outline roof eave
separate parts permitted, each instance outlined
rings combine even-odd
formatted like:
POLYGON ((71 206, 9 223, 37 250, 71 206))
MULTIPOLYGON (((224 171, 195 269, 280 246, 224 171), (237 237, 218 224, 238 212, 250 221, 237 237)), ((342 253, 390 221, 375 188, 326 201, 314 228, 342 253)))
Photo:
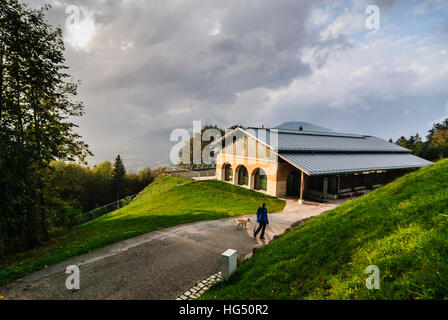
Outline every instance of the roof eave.
POLYGON ((335 171, 310 171, 309 175, 312 176, 332 175, 349 174, 359 173, 369 171, 393 170, 408 169, 419 168, 424 167, 431 164, 426 164, 424 165, 400 166, 390 167, 365 168, 359 168, 355 170, 335 171))

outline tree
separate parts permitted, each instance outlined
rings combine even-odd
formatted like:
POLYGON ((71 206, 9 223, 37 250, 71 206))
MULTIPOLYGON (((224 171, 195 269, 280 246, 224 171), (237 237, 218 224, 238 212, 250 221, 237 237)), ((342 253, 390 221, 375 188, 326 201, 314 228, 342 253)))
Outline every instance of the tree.
MULTIPOLYGON (((180 166, 186 166, 190 168, 199 167, 207 167, 210 165, 204 164, 201 160, 201 164, 193 164, 194 146, 195 148, 194 139, 200 142, 200 149, 195 152, 199 152, 202 160, 203 150, 213 141, 212 137, 209 141, 203 141, 203 135, 205 131, 211 129, 218 130, 221 136, 225 134, 224 130, 221 129, 215 125, 206 125, 201 129, 201 133, 196 133, 196 136, 191 138, 179 152, 179 158, 181 159, 180 166), (189 159, 185 159, 188 161, 183 161, 183 153, 188 154, 189 149, 189 159), (188 162, 190 163, 184 163, 188 162)), ((211 154, 213 157, 213 150, 211 154)))
POLYGON ((83 115, 83 104, 73 99, 77 93, 77 83, 70 79, 63 54, 64 48, 61 29, 50 26, 47 22, 44 13, 51 7, 47 5, 37 10, 31 9, 16 0, 1 0, 0 6, 0 167, 0 256, 16 249, 33 246, 43 240, 48 240, 44 178, 51 161, 58 159, 74 160, 91 154, 88 147, 74 130, 77 126, 67 119, 83 115))
POLYGON ((152 173, 153 178, 156 179, 160 176, 162 176, 167 171, 168 167, 159 167, 155 169, 154 169, 152 173))
POLYGON ((230 131, 231 131, 237 128, 242 128, 243 126, 236 124, 231 126, 227 129, 230 131))
POLYGON ((120 155, 118 155, 115 160, 114 164, 113 179, 113 184, 116 196, 116 200, 119 200, 123 193, 124 187, 124 183, 126 172, 124 165, 121 159, 120 155))
POLYGON ((89 194, 87 191, 87 186, 90 182, 90 170, 74 163, 68 163, 56 170, 53 166, 52 173, 47 175, 49 176, 47 182, 47 189, 46 194, 48 198, 56 199, 62 199, 75 205, 84 211, 88 209, 89 205, 89 194))
POLYGON ((396 142, 396 144, 411 150, 414 155, 424 158, 431 161, 436 161, 448 157, 448 119, 446 119, 441 123, 435 123, 428 133, 426 137, 426 141, 423 140, 418 133, 414 136, 410 136, 409 139, 403 136, 399 138, 396 142))
POLYGON ((434 124, 432 129, 430 129, 427 136, 426 149, 426 155, 428 159, 435 161, 444 158, 448 157, 448 118, 441 123, 434 124))
POLYGON ((139 171, 138 177, 140 188, 142 189, 146 187, 151 183, 154 181, 153 173, 151 169, 152 168, 147 167, 139 171))
POLYGON ((114 168, 113 164, 109 161, 104 161, 92 169, 92 187, 94 190, 96 196, 93 206, 101 206, 114 201, 116 197, 112 184, 113 179, 114 175, 114 168))
POLYGON ((138 176, 138 174, 134 173, 130 172, 132 173, 126 173, 124 180, 124 191, 123 196, 122 198, 127 196, 136 194, 137 193, 141 190, 140 188, 140 184, 138 176))
POLYGON ((396 144, 400 146, 405 148, 409 148, 409 142, 407 138, 403 136, 401 136, 396 142, 396 144))
MULTIPOLYGON (((91 169, 74 162, 54 161, 51 164, 51 170, 47 171, 45 180, 47 201, 51 204, 49 209, 51 212, 52 222, 64 220, 64 217, 57 217, 57 212, 68 212, 66 209, 70 206, 77 210, 86 212, 111 203, 117 200, 117 195, 115 167, 111 162, 105 161, 95 166, 91 169), (58 203, 65 207, 60 210, 57 207, 58 203)), ((123 198, 130 195, 135 195, 143 189, 154 180, 152 172, 150 168, 144 168, 138 174, 125 172, 121 191, 118 198, 123 198)))

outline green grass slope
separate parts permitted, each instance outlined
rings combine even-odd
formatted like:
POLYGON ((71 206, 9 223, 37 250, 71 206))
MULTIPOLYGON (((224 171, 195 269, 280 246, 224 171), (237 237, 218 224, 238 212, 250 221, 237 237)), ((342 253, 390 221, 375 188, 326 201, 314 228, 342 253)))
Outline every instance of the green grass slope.
POLYGON ((255 253, 251 259, 243 263, 227 284, 216 284, 200 299, 448 299, 448 159, 447 159, 409 174, 363 197, 347 202, 333 210, 306 222, 255 253), (368 275, 364 272, 369 265, 377 265, 380 270, 380 290, 368 290, 365 285, 368 275))
POLYGON ((204 220, 217 219, 246 214, 254 213, 261 202, 266 202, 273 212, 282 210, 285 205, 284 201, 256 192, 218 181, 209 181, 193 182, 189 179, 178 177, 162 176, 147 187, 127 206, 72 229, 72 230, 42 246, 18 255, 12 256, 0 262, 0 284, 6 283, 44 267, 113 243, 145 233, 180 224, 204 220))

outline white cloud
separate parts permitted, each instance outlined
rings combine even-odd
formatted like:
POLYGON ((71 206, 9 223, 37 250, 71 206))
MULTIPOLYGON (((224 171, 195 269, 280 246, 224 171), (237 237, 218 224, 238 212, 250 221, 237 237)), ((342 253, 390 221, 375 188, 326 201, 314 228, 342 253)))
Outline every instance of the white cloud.
POLYGON ((348 36, 355 35, 365 30, 365 22, 366 16, 363 14, 355 11, 351 11, 346 8, 343 14, 340 15, 329 25, 320 33, 321 39, 325 40, 331 38, 336 38, 342 34, 348 36))
POLYGON ((430 123, 428 124, 431 125, 433 123, 440 123, 444 121, 446 119, 448 119, 448 101, 447 99, 445 106, 445 108, 443 112, 441 117, 430 123))
POLYGON ((213 27, 209 32, 210 37, 211 36, 215 36, 219 34, 221 29, 221 24, 219 22, 215 22, 214 26, 213 27))
POLYGON ((183 107, 185 108, 174 108, 168 109, 166 113, 169 115, 176 115, 186 113, 190 113, 191 111, 192 110, 188 107, 183 107))
POLYGON ((134 47, 134 42, 130 41, 122 41, 121 45, 121 49, 124 51, 132 50, 134 47))
POLYGON ((328 20, 330 15, 329 11, 330 9, 331 8, 327 7, 324 9, 320 8, 316 8, 312 10, 310 18, 311 24, 312 22, 315 26, 319 26, 326 23, 328 20))
MULTIPOLYGON (((295 80, 289 87, 278 90, 268 90, 270 114, 273 118, 276 114, 288 111, 291 118, 300 117, 305 111, 314 107, 324 107, 349 112, 357 110, 368 110, 374 108, 373 101, 377 104, 385 103, 406 97, 421 96, 429 97, 444 93, 448 95, 448 89, 445 84, 448 83, 448 62, 445 56, 440 53, 440 49, 437 45, 414 48, 415 39, 410 38, 406 41, 402 42, 383 36, 373 40, 367 45, 359 45, 347 50, 334 52, 328 56, 325 66, 319 68, 313 63, 313 71, 310 77, 295 80)), ((312 56, 317 55, 314 51, 312 56)))

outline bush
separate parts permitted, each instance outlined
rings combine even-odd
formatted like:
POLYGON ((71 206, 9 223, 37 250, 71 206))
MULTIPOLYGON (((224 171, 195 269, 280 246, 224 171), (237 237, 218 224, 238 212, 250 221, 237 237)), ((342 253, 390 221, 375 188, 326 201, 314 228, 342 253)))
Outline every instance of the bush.
POLYGON ((52 231, 57 231, 63 229, 70 228, 76 224, 75 217, 83 212, 72 203, 65 201, 57 199, 52 201, 49 206, 49 213, 48 217, 49 229, 52 231))

